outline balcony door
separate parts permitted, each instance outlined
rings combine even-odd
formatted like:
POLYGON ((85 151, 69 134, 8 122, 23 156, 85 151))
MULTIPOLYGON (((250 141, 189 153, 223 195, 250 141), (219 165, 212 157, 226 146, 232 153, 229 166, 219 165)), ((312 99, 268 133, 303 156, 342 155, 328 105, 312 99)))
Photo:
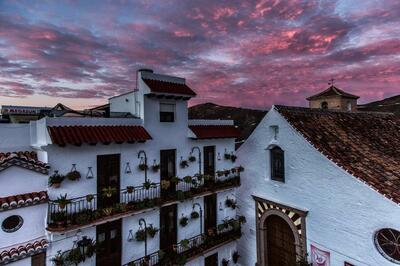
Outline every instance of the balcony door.
POLYGON ((205 232, 208 233, 210 229, 214 231, 214 233, 217 226, 217 196, 216 194, 212 194, 204 197, 204 206, 205 210, 204 217, 204 222, 205 232))
POLYGON ((114 154, 110 155, 101 155, 97 156, 97 182, 98 204, 97 208, 104 208, 112 206, 117 203, 119 203, 120 197, 120 154, 114 154), (109 190, 110 193, 105 193, 105 190, 109 190))
POLYGON ((214 178, 215 174, 215 146, 206 146, 203 148, 204 164, 204 174, 207 175, 208 175, 214 178))
POLYGON ((210 266, 218 266, 218 253, 214 253, 216 254, 213 254, 205 258, 205 264, 203 265, 210 266))
POLYGON ((160 211, 160 249, 165 250, 163 251, 168 251, 172 249, 173 245, 177 244, 177 206, 175 203, 174 205, 166 206, 161 208, 160 211))
MULTIPOLYGON (((161 150, 160 153, 160 180, 171 180, 172 177, 176 176, 176 150, 172 149, 174 150, 161 150)), ((163 188, 162 193, 174 193, 176 189, 175 185, 171 184, 169 188, 168 189, 164 189, 163 188)))
POLYGON ((111 222, 104 224, 96 226, 96 242, 99 246, 99 252, 96 252, 96 266, 122 265, 121 264, 121 220, 111 222))

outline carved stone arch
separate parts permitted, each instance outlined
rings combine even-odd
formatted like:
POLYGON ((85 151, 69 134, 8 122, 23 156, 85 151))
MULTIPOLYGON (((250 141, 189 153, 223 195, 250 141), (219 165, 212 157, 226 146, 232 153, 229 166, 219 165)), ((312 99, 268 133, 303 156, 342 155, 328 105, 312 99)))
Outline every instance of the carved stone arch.
POLYGON ((306 254, 306 235, 305 218, 307 214, 307 211, 300 210, 292 207, 253 196, 256 203, 256 219, 257 241, 257 266, 268 266, 268 246, 267 248, 268 230, 266 227, 266 223, 269 217, 276 216, 282 219, 290 228, 293 234, 297 260, 305 256, 306 254))

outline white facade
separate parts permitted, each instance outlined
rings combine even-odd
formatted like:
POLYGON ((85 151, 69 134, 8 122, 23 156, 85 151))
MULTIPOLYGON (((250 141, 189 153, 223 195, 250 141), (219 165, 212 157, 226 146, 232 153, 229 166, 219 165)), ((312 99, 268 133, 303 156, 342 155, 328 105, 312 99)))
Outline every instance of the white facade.
POLYGON ((243 265, 254 265, 257 261, 257 236, 255 201, 251 195, 308 213, 305 217, 306 244, 307 254, 311 254, 310 245, 330 253, 330 266, 343 266, 345 261, 354 265, 396 265, 383 257, 376 248, 374 242, 374 235, 377 230, 384 228, 400 229, 400 207, 348 173, 324 156, 298 133, 280 114, 276 109, 272 108, 247 140, 238 150, 238 160, 240 164, 245 166, 246 170, 242 177, 242 183, 237 196, 242 207, 239 212, 247 217, 248 221, 243 229, 244 235, 239 242, 239 248, 243 265), (270 155, 269 148, 275 145, 279 146, 285 152, 285 183, 270 179, 270 155), (274 129, 277 125, 279 129, 276 140, 274 129))
MULTIPOLYGON (((124 190, 128 186, 141 187, 145 179, 144 172, 137 168, 142 159, 138 157, 139 151, 145 150, 150 168, 155 163, 160 165, 160 150, 176 149, 176 176, 181 178, 188 175, 193 176, 198 173, 199 167, 197 150, 193 154, 196 158, 196 162, 189 162, 189 167, 183 169, 179 165, 182 159, 187 160, 194 146, 198 146, 202 153, 205 146, 215 146, 215 170, 232 169, 238 165, 224 158, 224 152, 235 152, 234 138, 196 140, 189 128, 187 100, 145 97, 151 91, 142 80, 139 72, 138 91, 115 97, 110 99, 110 112, 127 112, 138 118, 45 118, 24 126, 27 130, 17 136, 26 149, 33 149, 37 152, 39 159, 51 166, 48 176, 15 167, 8 169, 0 173, 0 196, 5 196, 3 190, 12 195, 40 190, 46 190, 50 200, 55 200, 61 195, 66 195, 70 199, 98 193, 97 186, 97 155, 120 154, 120 189, 124 190), (67 145, 63 147, 53 144, 47 128, 51 126, 79 126, 107 125, 142 125, 153 138, 143 143, 103 144, 99 142, 95 145, 83 144, 81 146, 67 145), (57 170, 61 175, 69 173, 74 164, 81 175, 80 181, 63 180, 59 189, 47 185, 47 178, 57 170), (160 123, 159 105, 166 102, 175 104, 175 121, 170 123, 160 123), (94 178, 86 179, 90 167, 94 178), (131 171, 127 171, 128 162, 131 171)), ((61 231, 46 230, 49 217, 47 215, 47 203, 35 206, 0 212, 0 224, 11 212, 22 215, 26 223, 20 229, 13 233, 0 232, 0 250, 46 234, 49 244, 46 255, 47 265, 52 265, 51 259, 55 257, 59 251, 67 251, 76 246, 76 242, 84 236, 96 240, 96 226, 107 223, 107 219, 61 231)), ((125 264, 145 256, 144 243, 129 239, 130 229, 134 235, 139 228, 139 219, 144 218, 148 223, 160 229, 160 207, 123 215, 121 219, 121 264, 125 264)), ((190 220, 186 227, 179 226, 179 219, 183 214, 189 217, 194 203, 199 203, 204 213, 204 195, 197 195, 192 198, 177 202, 177 243, 200 234, 200 219, 190 220)), ((225 201, 227 197, 234 199, 236 188, 233 187, 217 191, 217 225, 225 219, 236 218, 236 211, 225 207, 225 201)), ((223 258, 230 259, 232 252, 236 250, 236 242, 230 242, 208 253, 218 252, 220 263, 223 258)), ((160 231, 153 238, 149 238, 147 244, 147 254, 160 250, 160 231)), ((151 182, 160 183, 160 171, 154 172, 149 168, 147 177, 151 182)), ((204 265, 205 253, 187 263, 187 265, 204 265)), ((233 125, 233 121, 196 121, 201 124, 228 124, 233 125)), ((96 265, 96 256, 92 256, 79 265, 96 265)), ((10 265, 31 265, 29 258, 10 263, 10 265)), ((159 75, 161 79, 184 83, 184 79, 159 75)), ((5 150, 14 149, 4 144, 5 150)), ((8 135, 9 140, 14 140, 13 135, 8 135)), ((157 74, 151 74, 151 78, 157 78, 157 74)))

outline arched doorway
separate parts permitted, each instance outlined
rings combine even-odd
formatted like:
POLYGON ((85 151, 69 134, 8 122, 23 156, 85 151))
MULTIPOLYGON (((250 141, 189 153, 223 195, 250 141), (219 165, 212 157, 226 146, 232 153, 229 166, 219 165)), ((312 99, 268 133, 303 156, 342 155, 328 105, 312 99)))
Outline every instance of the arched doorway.
POLYGON ((267 249, 267 266, 291 266, 296 265, 296 252, 295 237, 292 229, 289 225, 284 219, 277 215, 270 215, 265 221, 266 237, 266 241, 265 245, 267 249))

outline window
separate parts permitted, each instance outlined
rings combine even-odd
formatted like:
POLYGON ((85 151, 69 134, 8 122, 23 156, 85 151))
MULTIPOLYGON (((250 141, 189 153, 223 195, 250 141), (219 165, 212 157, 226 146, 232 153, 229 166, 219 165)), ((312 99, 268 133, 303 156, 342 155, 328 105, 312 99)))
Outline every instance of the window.
POLYGON ((9 233, 17 231, 21 227, 23 223, 23 219, 21 216, 17 215, 13 215, 3 220, 3 221, 1 226, 3 231, 9 233))
POLYGON ((274 180, 278 181, 285 182, 284 169, 284 152, 280 147, 276 146, 270 150, 271 164, 271 179, 274 180))
POLYGON ((174 122, 175 118, 175 104, 167 103, 160 103, 160 122, 174 122))
POLYGON ((328 103, 325 101, 321 103, 321 108, 324 109, 328 109, 328 103))
POLYGON ((351 111, 352 109, 352 103, 351 102, 347 102, 347 111, 351 111))
POLYGON ((44 252, 43 252, 36 254, 31 257, 31 265, 34 266, 45 266, 46 257, 46 253, 44 252))
POLYGON ((390 261, 395 263, 400 264, 400 232, 394 229, 386 228, 380 230, 375 233, 375 244, 378 250, 381 254, 384 257, 390 261))

